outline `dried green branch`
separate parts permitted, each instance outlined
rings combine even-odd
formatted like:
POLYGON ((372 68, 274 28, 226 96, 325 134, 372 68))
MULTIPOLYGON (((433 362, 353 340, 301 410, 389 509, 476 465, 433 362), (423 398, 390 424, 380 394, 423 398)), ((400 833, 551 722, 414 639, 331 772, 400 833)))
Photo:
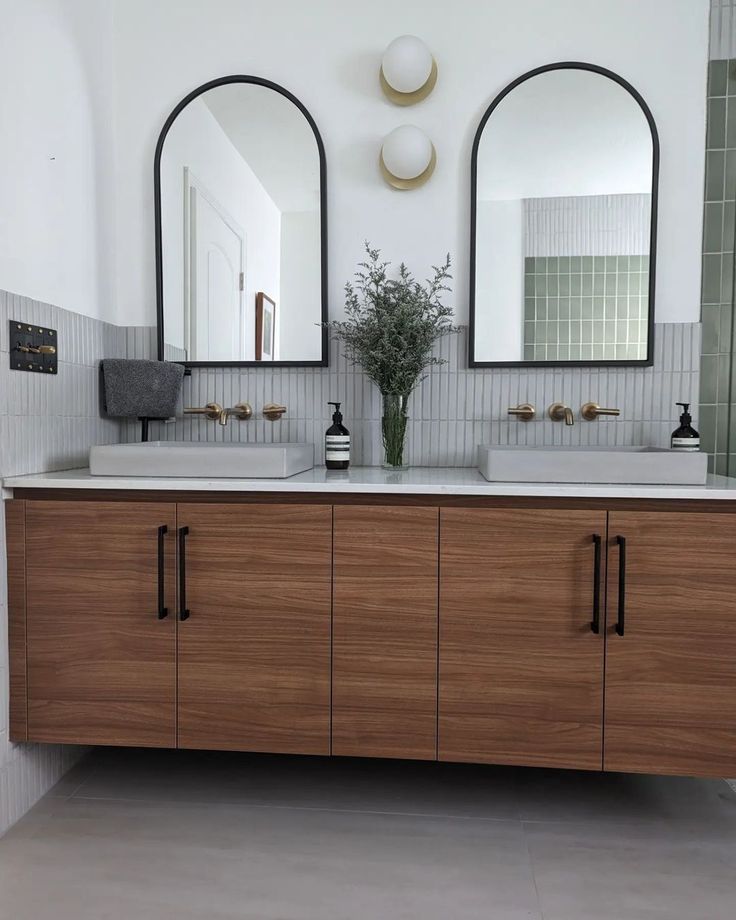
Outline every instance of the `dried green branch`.
POLYGON ((459 328, 452 322, 453 310, 442 303, 441 297, 451 289, 447 283, 451 278, 449 253, 443 265, 432 266, 433 276, 424 283, 417 282, 403 263, 399 266, 397 278, 389 278, 387 273, 390 263, 380 260, 380 250, 374 249, 366 242, 367 260, 360 263, 353 282, 345 285, 346 319, 327 323, 335 337, 344 343, 347 355, 354 365, 358 363, 383 392, 408 395, 426 375, 426 368, 447 363, 432 353, 434 345, 442 336, 459 332, 459 328))

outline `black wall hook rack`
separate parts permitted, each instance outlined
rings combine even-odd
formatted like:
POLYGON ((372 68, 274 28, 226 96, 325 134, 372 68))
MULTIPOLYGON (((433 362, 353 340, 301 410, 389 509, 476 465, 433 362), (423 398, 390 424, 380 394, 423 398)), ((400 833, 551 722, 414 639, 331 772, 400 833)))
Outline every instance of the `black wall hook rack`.
POLYGON ((58 374, 58 341, 57 330, 43 326, 15 320, 9 320, 9 363, 10 369, 36 373, 53 374, 58 374))

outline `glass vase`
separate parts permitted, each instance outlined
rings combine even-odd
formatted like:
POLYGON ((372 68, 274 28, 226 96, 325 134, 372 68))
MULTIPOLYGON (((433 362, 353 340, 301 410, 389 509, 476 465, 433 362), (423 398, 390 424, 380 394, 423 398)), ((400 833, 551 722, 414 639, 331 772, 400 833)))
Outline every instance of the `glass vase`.
POLYGON ((406 469, 408 465, 405 461, 405 440, 408 417, 408 394, 388 393, 382 393, 382 436, 384 452, 383 468, 391 470, 401 470, 406 469))

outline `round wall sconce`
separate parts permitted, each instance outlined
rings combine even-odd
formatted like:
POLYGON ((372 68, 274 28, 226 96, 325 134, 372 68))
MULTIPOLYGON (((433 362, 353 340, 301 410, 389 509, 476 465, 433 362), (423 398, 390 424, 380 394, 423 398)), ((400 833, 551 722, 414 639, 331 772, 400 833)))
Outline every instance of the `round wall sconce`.
POLYGON ((436 165, 436 151, 429 137, 418 127, 411 125, 403 125, 390 132, 384 139, 379 159, 380 166, 383 177, 388 184, 397 189, 408 190, 420 187, 431 177, 436 165))
POLYGON ((407 106, 412 105, 426 98, 433 90, 437 80, 437 65, 429 49, 421 39, 411 35, 403 35, 393 40, 387 47, 383 55, 380 73, 380 81, 384 93, 395 104, 407 106))

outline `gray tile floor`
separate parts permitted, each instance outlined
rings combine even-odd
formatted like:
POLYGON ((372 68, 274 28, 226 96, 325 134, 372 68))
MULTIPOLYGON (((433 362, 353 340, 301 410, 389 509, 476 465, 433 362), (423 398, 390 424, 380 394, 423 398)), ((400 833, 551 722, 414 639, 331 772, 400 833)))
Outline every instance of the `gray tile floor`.
POLYGON ((725 782, 482 767, 201 753, 97 750, 67 776, 0 842, 0 920, 232 920, 602 920, 733 920, 736 916, 736 793, 725 782))

